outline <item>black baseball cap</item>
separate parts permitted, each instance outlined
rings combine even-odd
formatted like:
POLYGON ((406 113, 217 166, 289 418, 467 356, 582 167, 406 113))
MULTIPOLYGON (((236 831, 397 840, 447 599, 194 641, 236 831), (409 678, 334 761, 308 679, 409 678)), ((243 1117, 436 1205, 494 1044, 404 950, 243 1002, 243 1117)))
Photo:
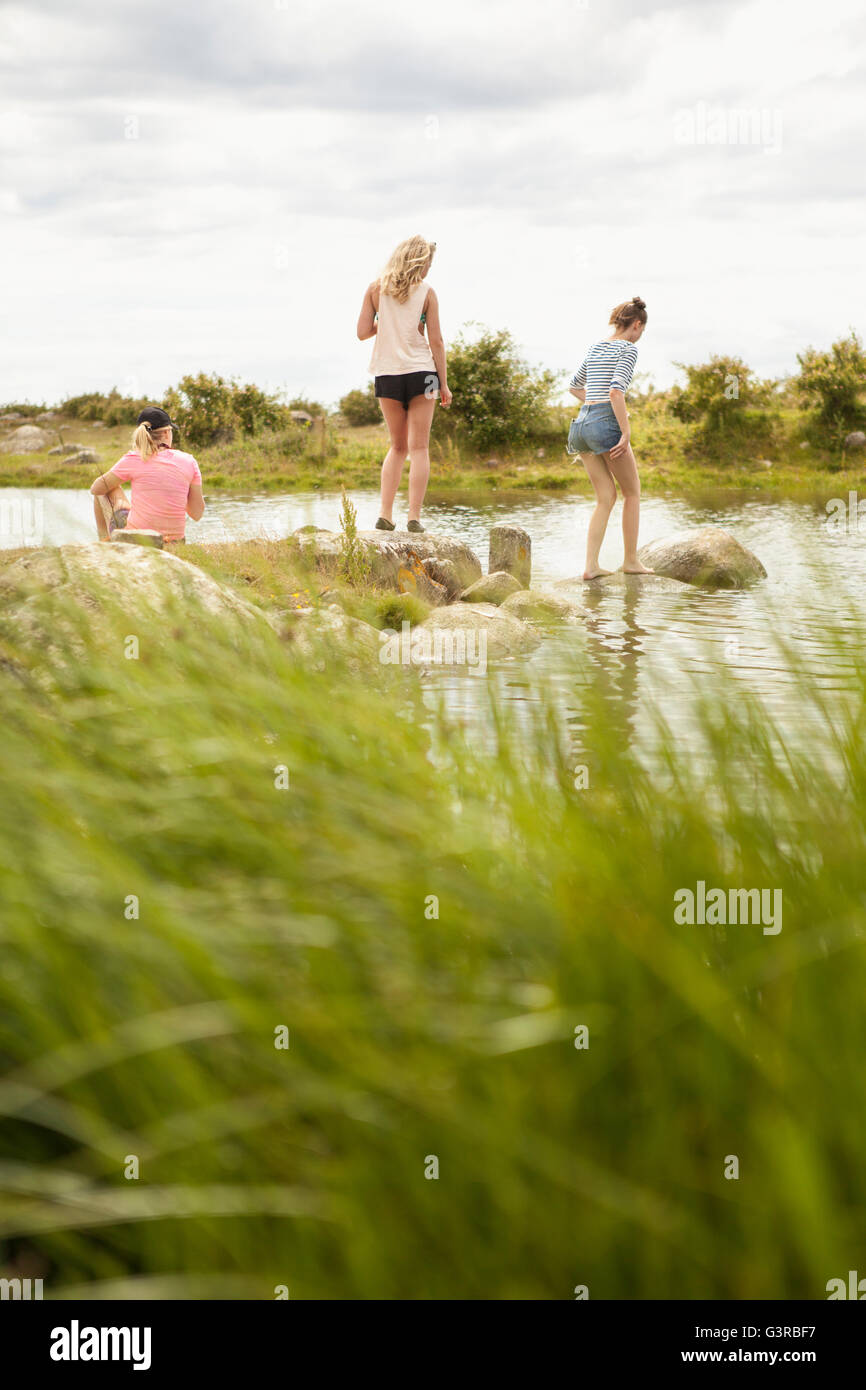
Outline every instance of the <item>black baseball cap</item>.
POLYGON ((153 406, 148 406, 141 411, 137 420, 137 425, 145 424, 152 429, 159 429, 168 427, 177 428, 167 412, 161 408, 153 406))

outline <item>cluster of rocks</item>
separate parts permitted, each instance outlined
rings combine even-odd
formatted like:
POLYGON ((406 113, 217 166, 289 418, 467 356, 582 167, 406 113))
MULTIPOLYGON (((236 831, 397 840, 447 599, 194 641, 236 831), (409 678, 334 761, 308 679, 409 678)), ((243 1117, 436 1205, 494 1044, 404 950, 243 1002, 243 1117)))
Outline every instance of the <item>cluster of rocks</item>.
MULTIPOLYGON (((66 462, 88 464, 99 463, 99 454, 94 450, 80 443, 62 443, 50 448, 55 434, 51 434, 38 424, 29 423, 16 426, 0 444, 0 452, 8 454, 22 454, 47 452, 50 456, 62 456, 66 462)), ((55 418, 52 412, 46 412, 35 418, 47 424, 55 418)), ((13 424, 21 417, 12 414, 0 418, 0 423, 13 424)))
MULTIPOLYGON (((585 614, 585 606, 567 591, 586 588, 581 576, 558 581, 552 589, 531 589, 531 538, 522 527, 498 524, 490 530, 488 571, 484 575, 479 557, 465 542, 440 534, 368 531, 359 533, 358 540, 366 550, 371 581, 382 590, 416 594, 433 607, 422 628, 486 632, 491 656, 508 655, 530 649, 540 641, 537 628, 543 624, 578 622, 585 614)), ((627 576, 619 572, 596 581, 598 585, 654 584, 675 589, 687 585, 715 588, 744 588, 767 575, 759 559, 725 530, 709 526, 642 547, 640 558, 656 572, 650 576, 627 576)), ((308 525, 294 533, 294 541, 321 572, 332 575, 338 572, 342 542, 338 534, 308 525)))
MULTIPOLYGON (((464 542, 448 536, 402 532, 362 532, 358 538, 369 555, 371 581, 384 591, 420 594, 432 606, 427 618, 411 629, 411 641, 426 637, 432 649, 476 648, 482 633, 485 657, 494 660, 529 652, 541 642, 541 629, 552 624, 580 624, 586 613, 583 598, 588 588, 579 577, 561 580, 549 589, 531 589, 531 538, 521 527, 500 525, 491 529, 488 572, 484 575, 478 555, 464 542)), ((0 590, 17 591, 22 618, 29 612, 36 623, 36 596, 64 584, 87 589, 95 575, 107 573, 114 598, 124 604, 146 601, 151 608, 176 601, 181 592, 194 598, 210 611, 276 625, 276 621, 186 560, 166 551, 159 533, 128 529, 114 533, 111 545, 94 544, 35 552, 17 561, 3 573, 0 590)), ((640 553, 657 571, 650 576, 609 575, 594 586, 654 585, 677 590, 691 584, 738 589, 765 576, 761 562, 726 531, 709 527, 645 546, 640 553)), ((351 648, 351 660, 366 660, 375 652, 381 661, 383 633, 334 606, 301 609, 293 618, 292 634, 300 650, 322 661, 330 636, 351 648)), ((292 542, 323 575, 337 574, 341 552, 340 535, 307 526, 295 532, 292 542)))

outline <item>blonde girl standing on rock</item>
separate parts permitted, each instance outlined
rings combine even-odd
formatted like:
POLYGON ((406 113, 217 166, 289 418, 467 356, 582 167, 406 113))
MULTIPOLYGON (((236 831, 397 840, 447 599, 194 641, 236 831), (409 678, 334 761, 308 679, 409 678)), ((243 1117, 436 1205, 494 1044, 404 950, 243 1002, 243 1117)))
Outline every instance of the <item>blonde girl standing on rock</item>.
POLYGON ((359 340, 375 338, 369 370, 374 375, 375 391, 389 432, 390 446, 382 466, 380 508, 376 529, 395 530, 392 511, 407 453, 410 460, 408 508, 408 531, 423 531, 420 514, 429 478, 429 437, 438 394, 444 407, 449 407, 453 396, 447 384, 447 363, 436 292, 425 283, 437 244, 415 235, 397 245, 379 279, 368 285, 356 328, 359 340))

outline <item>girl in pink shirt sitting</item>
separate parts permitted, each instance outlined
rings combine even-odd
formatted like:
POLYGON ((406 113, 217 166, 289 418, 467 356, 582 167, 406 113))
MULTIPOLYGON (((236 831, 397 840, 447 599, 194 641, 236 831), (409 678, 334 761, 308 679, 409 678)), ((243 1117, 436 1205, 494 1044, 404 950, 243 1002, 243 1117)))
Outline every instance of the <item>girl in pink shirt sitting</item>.
POLYGON ((131 450, 108 472, 100 476, 91 486, 99 540, 109 540, 112 531, 126 527, 158 531, 167 542, 184 542, 186 516, 199 521, 205 510, 200 469, 192 455, 171 448, 174 426, 167 412, 158 407, 148 406, 138 416, 131 450), (128 501, 121 485, 124 481, 131 484, 132 501, 128 501))

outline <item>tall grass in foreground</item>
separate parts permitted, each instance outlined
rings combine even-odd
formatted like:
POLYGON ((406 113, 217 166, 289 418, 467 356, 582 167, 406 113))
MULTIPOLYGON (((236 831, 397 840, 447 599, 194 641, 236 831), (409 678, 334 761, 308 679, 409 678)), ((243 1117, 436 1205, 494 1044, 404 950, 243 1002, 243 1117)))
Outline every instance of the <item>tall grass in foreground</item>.
POLYGON ((46 1295, 272 1298, 281 1284, 296 1298, 569 1298, 580 1283, 596 1298, 824 1297, 827 1280, 859 1266, 864 1246, 864 865, 866 688, 808 759, 781 760, 763 712, 722 694, 706 708, 708 757, 694 766, 668 733, 664 775, 653 776, 632 757, 588 671, 578 695, 592 736, 589 788, 575 790, 571 734, 544 700, 517 725, 491 695, 494 758, 420 703, 414 681, 333 653, 307 663, 263 625, 244 634, 197 610, 134 622, 140 658, 123 659, 129 616, 99 621, 57 592, 0 625, 3 802, 0 1027, 0 1266, 44 1275, 46 1295), (784 928, 675 926, 673 892, 703 879, 708 886, 781 888, 784 928), (724 1179, 726 1155, 739 1156, 739 1180, 724 1179), (756 796, 729 773, 747 767, 756 796), (578 1026, 589 1026, 589 1048, 574 1048, 578 1026), (289 1050, 274 1047, 281 1025, 289 1030, 289 1050))

